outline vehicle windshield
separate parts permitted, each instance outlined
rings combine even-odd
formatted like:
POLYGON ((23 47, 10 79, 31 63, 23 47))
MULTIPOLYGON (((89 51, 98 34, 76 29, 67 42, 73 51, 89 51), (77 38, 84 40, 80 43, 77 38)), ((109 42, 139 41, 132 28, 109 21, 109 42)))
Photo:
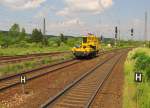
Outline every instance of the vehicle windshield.
POLYGON ((83 37, 83 43, 87 43, 87 37, 83 37))

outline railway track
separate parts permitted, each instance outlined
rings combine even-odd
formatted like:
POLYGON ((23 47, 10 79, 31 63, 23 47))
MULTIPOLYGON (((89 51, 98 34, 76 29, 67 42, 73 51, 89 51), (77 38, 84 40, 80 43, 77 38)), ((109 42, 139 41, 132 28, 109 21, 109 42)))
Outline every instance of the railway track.
MULTIPOLYGON (((61 54, 70 53, 72 52, 67 51, 65 52, 59 52, 45 53, 40 53, 34 54, 24 55, 10 56, 0 56, 0 65, 8 63, 15 63, 23 61, 31 60, 44 57, 48 57, 55 56, 61 54)), ((101 54, 107 53, 112 51, 114 50, 110 50, 108 51, 101 51, 100 54, 101 54)), ((119 49, 114 49, 117 50, 119 49)))
MULTIPOLYGON (((50 65, 42 66, 42 67, 31 70, 24 72, 10 75, 6 76, 0 78, 0 91, 3 91, 18 85, 20 84, 20 78, 21 76, 25 76, 27 77, 27 81, 34 80, 32 79, 38 78, 45 75, 60 69, 65 68, 67 67, 81 62, 85 60, 79 61, 81 60, 72 59, 68 59, 70 60, 67 60, 57 63, 50 65)), ((105 52, 101 52, 101 56, 102 55, 106 54, 113 51, 103 51, 105 52)))
POLYGON ((66 87, 55 96, 46 101, 42 106, 41 104, 41 108, 89 108, 93 100, 97 93, 103 86, 106 80, 107 80, 111 73, 113 69, 121 58, 125 53, 127 51, 122 51, 121 53, 117 54, 116 54, 112 57, 111 57, 105 61, 96 65, 96 66, 87 72, 79 78, 77 79, 66 87))
POLYGON ((61 54, 69 53, 71 52, 66 52, 68 51, 64 52, 58 52, 46 53, 42 53, 34 54, 24 55, 10 56, 0 56, 0 64, 11 63, 23 61, 27 60, 31 60, 37 58, 47 57, 61 54))
POLYGON ((0 78, 0 91, 3 91, 15 86, 20 84, 20 78, 21 76, 25 76, 27 77, 27 81, 33 80, 34 79, 45 75, 60 69, 71 66, 72 65, 76 64, 82 61, 74 59, 68 59, 70 60, 66 60, 55 64, 44 66, 39 68, 24 72, 17 74, 15 74, 8 76, 0 78))

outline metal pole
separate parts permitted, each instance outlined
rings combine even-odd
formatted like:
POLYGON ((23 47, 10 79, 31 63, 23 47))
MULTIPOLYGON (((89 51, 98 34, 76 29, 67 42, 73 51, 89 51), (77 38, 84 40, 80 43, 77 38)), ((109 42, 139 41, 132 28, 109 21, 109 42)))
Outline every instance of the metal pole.
POLYGON ((119 40, 119 47, 120 45, 120 29, 119 32, 119 36, 118 34, 119 40))
POLYGON ((117 47, 117 43, 118 33, 118 27, 116 25, 115 30, 115 47, 117 47))
POLYGON ((147 10, 145 13, 145 29, 144 33, 145 39, 145 45, 147 42, 147 10))
POLYGON ((43 34, 45 37, 46 31, 46 22, 44 17, 43 24, 43 34))
POLYGON ((119 48, 120 46, 120 40, 121 36, 120 38, 121 31, 121 27, 120 24, 121 26, 120 21, 119 19, 118 24, 119 28, 118 32, 119 44, 119 48))

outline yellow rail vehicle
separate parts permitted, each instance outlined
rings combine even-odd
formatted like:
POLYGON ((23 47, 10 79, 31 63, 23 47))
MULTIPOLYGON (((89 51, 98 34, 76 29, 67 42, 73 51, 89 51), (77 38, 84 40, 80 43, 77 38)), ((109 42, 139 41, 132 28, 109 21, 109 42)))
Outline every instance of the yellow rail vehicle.
POLYGON ((78 47, 74 47, 72 50, 73 54, 78 58, 87 57, 93 57, 97 55, 100 49, 100 42, 99 37, 98 39, 95 35, 91 34, 88 34, 88 36, 84 36, 83 39, 82 44, 78 47))

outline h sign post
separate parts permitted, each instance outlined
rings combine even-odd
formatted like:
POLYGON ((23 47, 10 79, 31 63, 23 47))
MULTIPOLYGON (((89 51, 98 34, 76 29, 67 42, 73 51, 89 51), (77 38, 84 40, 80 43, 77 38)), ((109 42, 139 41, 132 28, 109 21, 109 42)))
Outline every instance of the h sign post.
POLYGON ((26 76, 20 76, 20 82, 22 85, 22 91, 24 95, 25 93, 25 88, 26 80, 27 80, 26 76))
POLYGON ((142 82, 142 73, 138 72, 135 72, 135 82, 142 82))
MULTIPOLYGON (((135 77, 134 75, 135 79, 134 77, 135 81, 135 82, 140 83, 142 82, 142 76, 143 76, 141 72, 135 72, 135 77)), ((138 108, 139 102, 139 84, 136 84, 138 89, 137 91, 136 98, 136 108, 138 108)))

